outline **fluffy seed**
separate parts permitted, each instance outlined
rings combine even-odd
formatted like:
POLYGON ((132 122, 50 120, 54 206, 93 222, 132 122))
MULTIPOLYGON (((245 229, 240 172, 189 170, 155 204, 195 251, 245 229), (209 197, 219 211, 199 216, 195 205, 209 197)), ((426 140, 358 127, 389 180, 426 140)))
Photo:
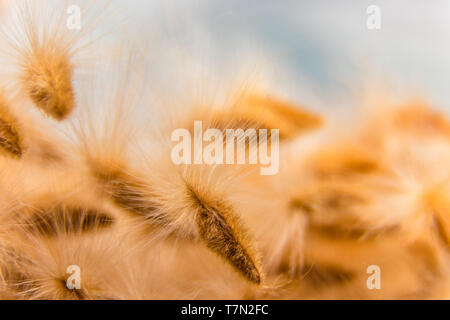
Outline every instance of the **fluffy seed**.
POLYGON ((66 54, 54 50, 49 52, 46 50, 42 49, 37 51, 26 66, 23 80, 26 91, 33 102, 37 107, 53 118, 59 121, 67 118, 74 108, 75 102, 75 97, 72 85, 72 67, 66 54))
POLYGON ((77 208, 72 208, 58 207, 50 210, 40 210, 28 223, 30 230, 37 232, 42 235, 49 237, 58 236, 61 232, 69 234, 77 234, 92 231, 97 231, 102 228, 108 227, 113 223, 113 219, 107 215, 94 210, 77 208))
POLYGON ((288 102, 265 95, 252 95, 239 108, 239 112, 244 119, 246 118, 255 120, 263 124, 263 127, 268 128, 280 129, 280 139, 289 139, 293 138, 299 134, 319 128, 323 122, 322 118, 312 112, 304 110, 299 107, 288 102))
POLYGON ((104 169, 99 169, 95 171, 95 175, 102 184, 106 193, 115 203, 119 207, 134 215, 141 217, 155 225, 164 226, 169 223, 168 219, 159 211, 157 205, 151 201, 152 196, 149 192, 148 187, 143 181, 139 181, 139 179, 128 174, 119 169, 108 171, 104 169))
POLYGON ((21 138, 18 131, 18 127, 16 122, 13 116, 8 113, 7 107, 5 102, 0 99, 0 151, 6 155, 16 158, 21 158, 23 151, 21 138))
POLYGON ((210 249, 225 259, 250 281, 260 285, 261 277, 254 258, 244 244, 244 234, 241 228, 232 223, 233 218, 233 214, 230 208, 220 203, 213 205, 208 204, 203 201, 196 192, 190 189, 193 201, 200 209, 196 219, 199 230, 200 237, 210 249))

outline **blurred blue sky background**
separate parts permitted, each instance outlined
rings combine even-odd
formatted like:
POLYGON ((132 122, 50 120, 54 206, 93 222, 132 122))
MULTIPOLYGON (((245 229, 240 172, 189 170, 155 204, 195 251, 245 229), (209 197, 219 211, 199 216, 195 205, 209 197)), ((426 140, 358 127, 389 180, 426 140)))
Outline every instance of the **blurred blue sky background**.
POLYGON ((225 60, 236 58, 244 47, 267 53, 277 58, 272 60, 274 68, 289 74, 289 82, 298 84, 298 98, 312 104, 316 102, 301 90, 307 84, 309 90, 321 99, 324 104, 341 101, 358 94, 367 79, 372 79, 396 93, 420 95, 430 100, 435 106, 450 111, 450 0, 373 0, 347 0, 343 1, 327 0, 306 1, 300 0, 252 0, 202 1, 186 0, 146 1, 134 0, 129 2, 130 13, 140 33, 147 33, 178 43, 180 47, 189 50, 190 46, 203 53, 210 51, 225 60), (378 5, 381 10, 381 30, 368 30, 366 26, 368 16, 366 12, 368 5, 378 5), (199 34, 208 41, 197 42, 199 34))

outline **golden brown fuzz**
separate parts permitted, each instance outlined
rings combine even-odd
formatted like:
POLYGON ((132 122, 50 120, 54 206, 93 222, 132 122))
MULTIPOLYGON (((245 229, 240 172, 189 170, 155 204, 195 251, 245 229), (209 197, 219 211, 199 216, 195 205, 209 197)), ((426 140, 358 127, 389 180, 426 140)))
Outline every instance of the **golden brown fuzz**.
POLYGON ((300 134, 317 129, 323 124, 323 118, 310 111, 305 110, 300 107, 289 102, 278 99, 268 95, 258 95, 256 94, 251 96, 241 104, 237 106, 238 112, 242 117, 258 121, 263 124, 267 128, 280 129, 280 139, 291 139, 300 134))
MULTIPOLYGON (((192 187, 187 184, 188 195, 193 204, 192 213, 196 215, 196 221, 200 239, 213 251, 226 260, 250 281, 259 284, 262 280, 254 257, 246 244, 245 231, 242 225, 238 223, 237 219, 229 206, 225 205, 222 200, 216 202, 212 205, 207 204, 192 187)), ((155 202, 151 200, 158 196, 148 188, 147 183, 117 168, 108 170, 103 168, 95 170, 95 175, 103 185, 107 193, 114 201, 117 206, 139 217, 159 228, 164 228, 172 224, 177 232, 176 225, 184 222, 177 221, 155 202)), ((197 235, 184 234, 180 238, 189 239, 197 235)))
POLYGON ((0 153, 4 154, 4 155, 16 158, 21 158, 23 151, 22 140, 19 131, 17 122, 13 116, 9 113, 7 103, 2 99, 0 99, 0 153))
POLYGON ((37 107, 53 118, 59 121, 68 117, 74 108, 75 104, 75 94, 72 85, 72 66, 67 55, 63 52, 58 51, 57 49, 46 49, 42 48, 37 50, 32 57, 28 60, 24 70, 23 81, 26 91, 33 102, 37 107))
POLYGON ((58 206, 58 207, 45 210, 37 210, 32 218, 26 221, 26 224, 30 232, 34 232, 47 237, 54 237, 65 233, 79 235, 90 231, 97 232, 101 229, 106 228, 112 225, 114 221, 113 218, 108 215, 92 209, 75 208, 58 206))
MULTIPOLYGON (((279 130, 279 139, 283 141, 292 139, 304 133, 316 130, 322 126, 323 120, 321 116, 296 105, 268 95, 260 94, 248 94, 240 97, 229 106, 222 108, 217 108, 211 112, 208 107, 196 110, 194 119, 190 119, 186 126, 190 129, 192 135, 194 132, 193 122, 202 119, 205 128, 213 128, 222 131, 226 143, 226 130, 230 129, 235 130, 241 129, 245 131, 249 129, 257 130, 267 130, 267 138, 270 143, 271 129, 279 130)), ((266 143, 260 137, 258 141, 254 141, 258 144, 266 143)), ((246 140, 246 148, 250 142, 246 140)))
POLYGON ((158 210, 157 204, 152 201, 153 194, 149 190, 149 188, 145 182, 127 173, 120 168, 108 169, 96 167, 98 168, 94 170, 94 174, 103 187, 105 192, 114 202, 117 206, 134 215, 143 218, 148 222, 157 226, 163 227, 169 223, 169 219, 158 210))
POLYGON ((231 207, 219 200, 214 203, 210 203, 200 198, 199 194, 189 187, 189 192, 191 192, 192 200, 199 209, 196 219, 199 230, 200 237, 209 248, 221 256, 233 266, 250 281, 260 285, 261 282, 261 276, 255 257, 246 245, 245 230, 239 225, 231 207))

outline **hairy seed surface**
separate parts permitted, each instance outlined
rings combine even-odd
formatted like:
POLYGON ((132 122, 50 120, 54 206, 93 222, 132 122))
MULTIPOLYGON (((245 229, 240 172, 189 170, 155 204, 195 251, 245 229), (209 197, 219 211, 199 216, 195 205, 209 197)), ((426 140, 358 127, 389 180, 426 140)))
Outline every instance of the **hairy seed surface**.
POLYGON ((38 53, 25 68, 24 83, 29 96, 34 104, 48 115, 59 121, 67 118, 74 108, 75 104, 75 96, 72 84, 72 67, 67 57, 63 54, 49 52, 51 53, 38 53))

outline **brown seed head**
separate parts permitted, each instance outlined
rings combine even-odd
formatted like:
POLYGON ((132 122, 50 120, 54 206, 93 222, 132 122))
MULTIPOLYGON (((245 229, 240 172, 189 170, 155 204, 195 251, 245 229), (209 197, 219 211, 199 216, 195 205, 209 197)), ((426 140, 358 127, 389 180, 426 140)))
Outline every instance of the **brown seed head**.
POLYGON ((236 217, 229 206, 219 201, 212 202, 206 201, 193 189, 188 187, 190 193, 195 206, 199 208, 196 220, 199 231, 200 238, 204 241, 207 247, 226 260, 235 268, 247 279, 252 282, 257 284, 261 284, 261 275, 255 258, 247 244, 246 233, 244 228, 238 222, 236 217))
POLYGON ((21 136, 20 136, 17 123, 14 117, 8 111, 6 102, 0 99, 0 152, 8 156, 16 158, 21 158, 23 151, 21 136))
POLYGON ((59 121, 67 118, 74 108, 75 102, 75 97, 72 85, 72 67, 66 54, 55 51, 48 52, 42 49, 35 53, 29 60, 25 68, 25 73, 23 79, 24 86, 29 96, 33 102, 39 109, 43 110, 46 114, 59 121))

